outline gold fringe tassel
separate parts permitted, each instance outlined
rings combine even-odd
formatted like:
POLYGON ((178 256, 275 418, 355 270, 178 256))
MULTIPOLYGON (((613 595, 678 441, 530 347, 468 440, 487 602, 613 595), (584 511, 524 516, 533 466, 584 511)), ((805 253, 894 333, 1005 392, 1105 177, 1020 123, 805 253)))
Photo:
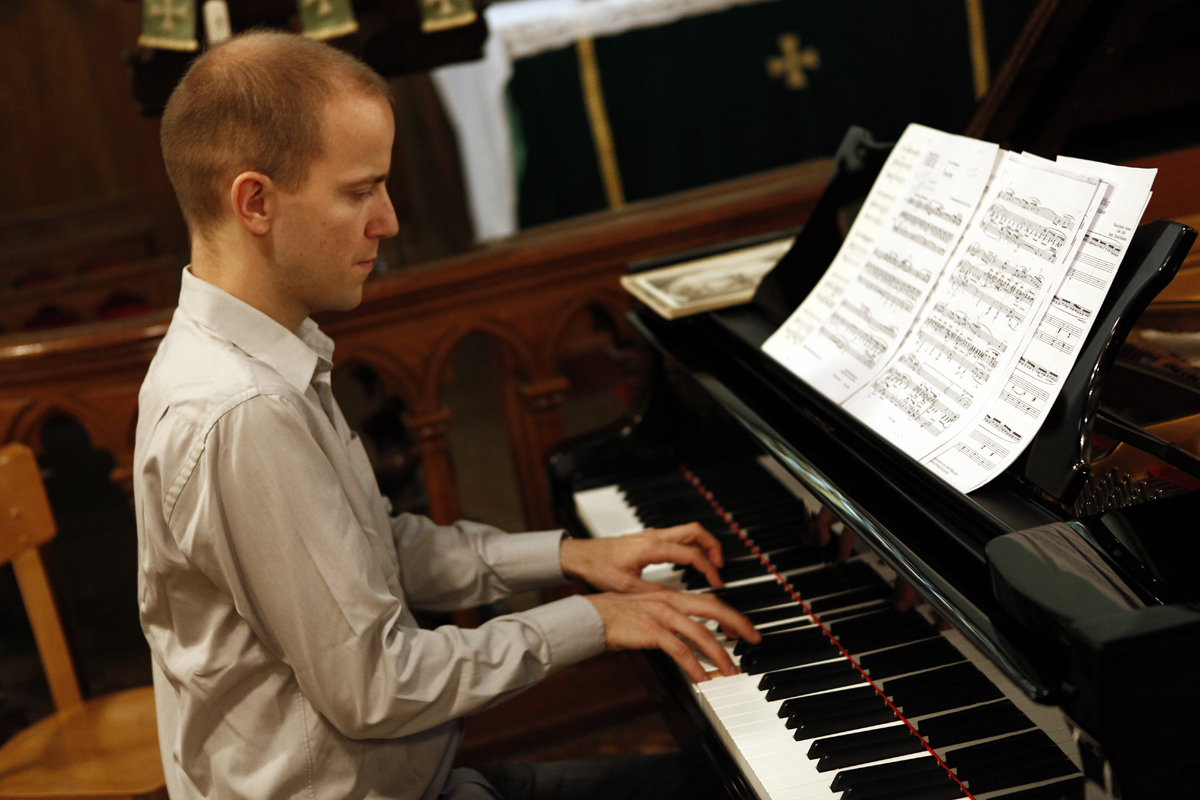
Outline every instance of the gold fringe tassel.
POLYGON ((977 100, 982 98, 987 92, 990 81, 982 0, 965 0, 967 14, 970 50, 973 72, 975 95, 977 100))
POLYGON ((583 94, 608 205, 612 210, 625 206, 623 190, 603 94, 593 38, 579 38, 576 45, 583 94))

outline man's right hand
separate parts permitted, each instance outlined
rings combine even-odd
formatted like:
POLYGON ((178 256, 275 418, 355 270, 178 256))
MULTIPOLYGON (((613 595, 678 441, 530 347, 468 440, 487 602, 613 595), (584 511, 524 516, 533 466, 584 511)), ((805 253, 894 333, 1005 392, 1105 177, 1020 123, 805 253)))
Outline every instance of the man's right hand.
POLYGON ((728 637, 744 639, 752 644, 761 641, 761 636, 745 617, 710 594, 696 594, 664 590, 637 594, 603 593, 585 596, 595 605, 604 622, 607 649, 616 650, 657 648, 667 653, 697 682, 708 680, 708 676, 684 639, 688 640, 712 660, 724 675, 734 675, 738 672, 726 651, 706 627, 691 617, 700 617, 715 620, 728 637))

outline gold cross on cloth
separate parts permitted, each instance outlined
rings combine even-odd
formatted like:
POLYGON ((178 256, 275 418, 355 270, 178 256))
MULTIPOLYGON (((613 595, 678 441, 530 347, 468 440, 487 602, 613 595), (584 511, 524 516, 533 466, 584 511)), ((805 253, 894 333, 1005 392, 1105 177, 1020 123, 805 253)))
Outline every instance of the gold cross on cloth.
POLYGON ((159 29, 164 32, 173 32, 175 25, 175 19, 178 18, 181 22, 189 18, 189 12, 187 5, 187 0, 180 0, 177 6, 175 0, 159 0, 159 2, 152 3, 149 11, 150 17, 160 17, 159 29))
POLYGON ((326 16, 332 13, 334 10, 330 0, 304 0, 304 4, 307 8, 317 4, 317 16, 326 16))
POLYGON ((785 86, 791 90, 801 90, 807 86, 809 80, 804 70, 814 70, 820 68, 820 54, 813 46, 800 50, 800 37, 793 33, 786 33, 779 36, 777 40, 781 55, 767 58, 767 73, 773 78, 783 78, 785 86))

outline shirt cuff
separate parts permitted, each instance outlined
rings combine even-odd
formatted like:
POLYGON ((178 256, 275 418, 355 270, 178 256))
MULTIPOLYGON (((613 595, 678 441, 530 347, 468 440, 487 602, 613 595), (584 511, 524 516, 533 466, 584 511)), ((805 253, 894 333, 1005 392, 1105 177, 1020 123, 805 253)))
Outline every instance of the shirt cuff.
POLYGON ((604 651, 606 643, 603 619, 594 605, 581 595, 575 595, 536 607, 518 614, 536 627, 543 635, 550 655, 549 670, 553 671, 587 659, 604 651))
POLYGON ((541 588, 566 581, 561 569, 560 550, 563 530, 502 535, 493 538, 488 544, 488 559, 492 567, 513 593, 541 588))

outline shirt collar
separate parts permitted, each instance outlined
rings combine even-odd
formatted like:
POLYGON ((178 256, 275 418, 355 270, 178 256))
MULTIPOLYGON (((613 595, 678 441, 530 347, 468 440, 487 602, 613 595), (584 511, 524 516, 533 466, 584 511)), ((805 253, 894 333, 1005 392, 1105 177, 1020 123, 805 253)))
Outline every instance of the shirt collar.
POLYGON ((303 392, 317 373, 331 370, 334 345, 311 318, 306 318, 295 334, 267 315, 216 286, 194 276, 188 266, 183 272, 179 304, 180 311, 197 323, 229 341, 248 355, 270 366, 299 391, 303 392))

